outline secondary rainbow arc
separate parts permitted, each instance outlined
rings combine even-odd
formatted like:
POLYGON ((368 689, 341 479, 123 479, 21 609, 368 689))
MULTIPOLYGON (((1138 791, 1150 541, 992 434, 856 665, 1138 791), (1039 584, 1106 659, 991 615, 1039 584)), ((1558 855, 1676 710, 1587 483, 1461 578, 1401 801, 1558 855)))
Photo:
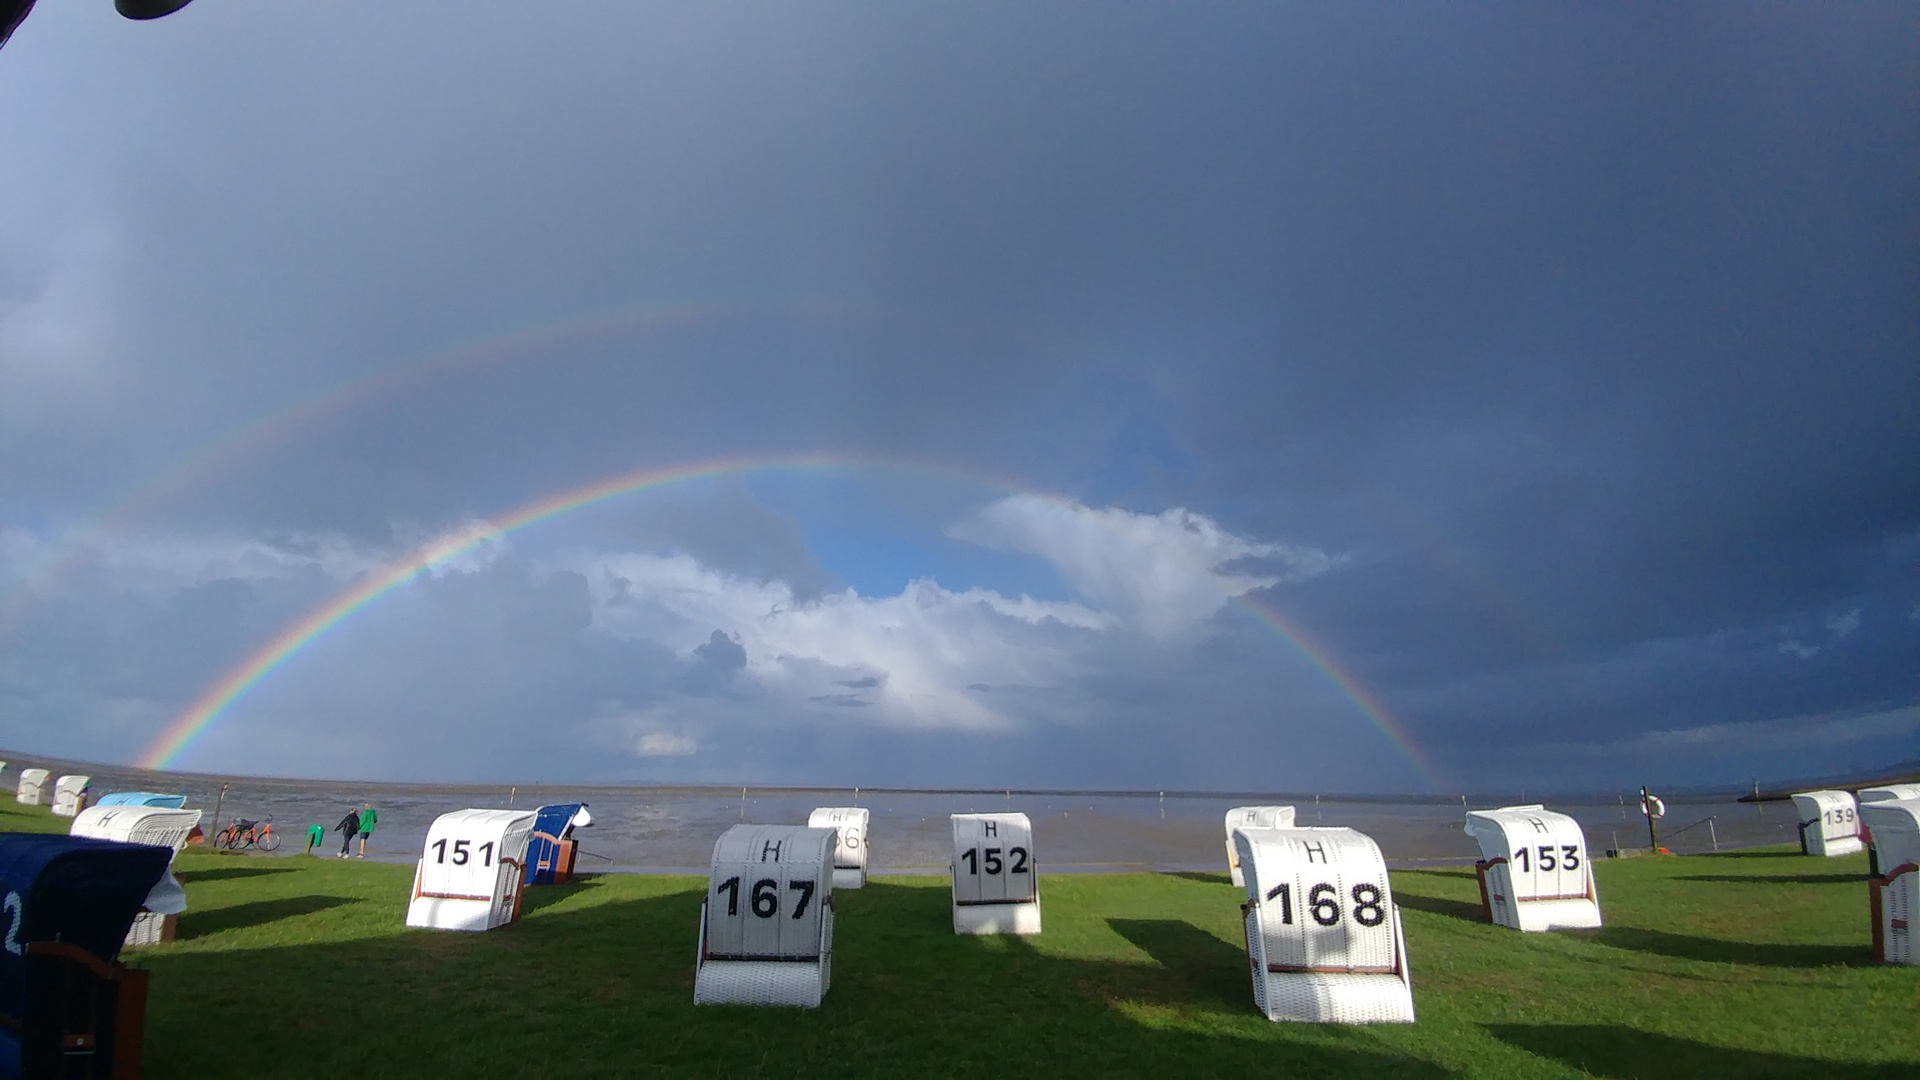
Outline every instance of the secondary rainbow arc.
POLYGON ((661 303, 515 327, 478 339, 458 342, 407 362, 390 365, 303 395, 206 440, 194 450, 152 468, 115 499, 63 529, 63 537, 30 562, 13 585, 0 587, 0 645, 11 639, 25 623, 41 598, 81 565, 88 541, 107 535, 174 498, 352 409, 418 388, 456 374, 504 362, 543 349, 623 333, 650 333, 727 318, 776 317, 828 320, 860 316, 864 308, 824 299, 807 299, 781 303, 695 302, 661 303))

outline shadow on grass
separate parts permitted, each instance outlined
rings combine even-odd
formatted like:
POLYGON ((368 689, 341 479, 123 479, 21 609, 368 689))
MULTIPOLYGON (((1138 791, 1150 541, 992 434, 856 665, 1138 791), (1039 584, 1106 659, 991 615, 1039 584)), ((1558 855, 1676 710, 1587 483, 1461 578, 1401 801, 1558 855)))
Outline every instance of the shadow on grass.
POLYGON ((1723 1047, 1618 1025, 1490 1025, 1485 1029, 1495 1038, 1541 1057, 1553 1059, 1597 1077, 1658 1080, 1720 1075, 1777 1078, 1784 1080, 1827 1080, 1838 1077, 1860 1080, 1915 1076, 1911 1064, 1881 1065, 1856 1061, 1838 1061, 1723 1047))
MULTIPOLYGON (((1398 880, 1418 881, 1424 879, 1434 879, 1451 883, 1465 883, 1471 885, 1475 882, 1475 873, 1470 863, 1465 868, 1412 868, 1391 870, 1393 877, 1398 880)), ((1395 891, 1398 892, 1400 887, 1396 885, 1395 891)))
POLYGON ((1430 884, 1458 888, 1463 884, 1470 888, 1476 888, 1471 870, 1406 870, 1393 872, 1395 903, 1402 907, 1482 925, 1488 924, 1487 915, 1477 900, 1465 900, 1433 895, 1416 889, 1430 884))
POLYGON ((208 869, 198 869, 185 871, 178 874, 183 883, 196 883, 220 880, 239 879, 265 875, 293 872, 298 868, 294 867, 264 866, 234 866, 208 869))
POLYGON ((1248 964, 1244 946, 1234 946, 1186 922, 1176 920, 1108 919, 1108 925, 1159 963, 1171 977, 1180 980, 1187 988, 1181 1000, 1212 1005, 1231 1011, 1252 1008, 1248 964))
POLYGON ((1437 897, 1397 889, 1393 896, 1394 902, 1399 906, 1482 925, 1489 924, 1485 912, 1478 903, 1437 897))
POLYGON ((178 925, 178 937, 183 940, 204 937, 224 931, 267 924, 357 902, 351 898, 326 895, 301 896, 248 902, 232 906, 201 911, 189 910, 181 915, 178 925))
POLYGON ((1608 926, 1591 934, 1594 940, 1611 947, 1689 960, 1787 968, 1816 968, 1832 966, 1872 966, 1872 957, 1866 945, 1775 944, 1732 941, 1630 927, 1608 926))
POLYGON ((522 895, 522 915, 536 912, 570 898, 603 887, 597 879, 576 879, 564 885, 527 886, 522 895))
POLYGON ((1163 875, 1202 883, 1226 885, 1231 885, 1231 877, 1228 873, 1218 872, 1169 871, 1163 875))
POLYGON ((1867 876, 1863 873, 1850 874, 1762 875, 1678 875, 1672 880, 1747 884, 1794 884, 1799 885, 1864 884, 1867 876))
POLYGON ((1437 1080, 1448 1072, 1386 1045, 1370 1030, 1269 1023, 1253 1009, 1241 951, 1187 924, 1163 920, 1115 920, 1110 924, 1161 963, 1063 956, 1030 939, 953 935, 946 889, 870 883, 836 922, 832 988, 819 1010, 697 1007, 691 1002, 700 889, 610 902, 604 896, 493 932, 468 934, 417 932, 253 950, 156 953, 146 1039, 148 1076, 443 1076, 511 1073, 516 1077, 659 1074, 716 1076, 774 1074, 998 1076, 1010 1071, 1064 1075, 1210 1075, 1381 1076, 1437 1080), (274 1026, 260 1038, 209 1041, 207 1030, 244 1030, 262 1015, 326 1016, 326 1024, 274 1026))

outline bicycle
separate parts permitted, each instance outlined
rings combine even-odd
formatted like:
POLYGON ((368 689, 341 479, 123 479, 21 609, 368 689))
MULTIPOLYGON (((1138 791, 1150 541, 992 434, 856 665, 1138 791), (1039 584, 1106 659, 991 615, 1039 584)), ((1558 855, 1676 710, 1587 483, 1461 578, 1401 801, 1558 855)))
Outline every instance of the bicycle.
POLYGON ((215 841, 215 846, 229 850, 242 850, 253 847, 268 852, 277 851, 282 837, 272 829, 272 819, 270 815, 263 820, 240 819, 221 830, 215 841))

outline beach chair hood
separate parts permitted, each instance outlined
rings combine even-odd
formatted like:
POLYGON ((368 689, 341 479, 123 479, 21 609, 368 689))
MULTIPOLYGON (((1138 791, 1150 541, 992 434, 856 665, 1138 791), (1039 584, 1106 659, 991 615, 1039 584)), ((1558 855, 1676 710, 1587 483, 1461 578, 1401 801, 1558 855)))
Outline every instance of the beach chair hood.
POLYGON ((165 848, 62 835, 5 833, 0 835, 0 917, 8 947, 0 950, 0 1010, 17 1019, 24 1013, 27 976, 25 950, 32 943, 57 941, 83 948, 107 965, 115 960, 132 922, 166 872, 173 853, 165 848))

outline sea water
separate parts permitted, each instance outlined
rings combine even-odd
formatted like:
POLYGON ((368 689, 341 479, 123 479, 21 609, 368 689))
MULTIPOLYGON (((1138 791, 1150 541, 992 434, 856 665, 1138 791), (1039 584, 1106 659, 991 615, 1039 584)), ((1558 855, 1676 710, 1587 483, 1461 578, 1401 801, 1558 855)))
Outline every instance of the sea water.
MULTIPOLYGON (((811 808, 858 805, 870 809, 870 873, 946 873, 951 853, 950 813, 1024 811, 1034 824, 1036 856, 1046 872, 1225 872, 1224 814, 1238 804, 1293 804, 1298 825, 1351 826, 1375 838, 1393 867, 1471 864, 1478 849, 1462 828, 1465 810, 1537 801, 1579 820, 1595 856, 1608 849, 1646 849, 1649 837, 1633 793, 1559 797, 1535 791, 1440 797, 1364 797, 1287 793, 960 791, 833 788, 445 785, 209 776, 10 757, 5 782, 26 766, 89 774, 95 797, 119 790, 183 792, 190 807, 207 811, 201 826, 212 835, 216 803, 222 825, 241 818, 270 819, 283 839, 278 855, 302 853, 308 826, 318 823, 329 831, 319 853, 338 853, 342 837, 332 830, 347 811, 371 802, 379 814, 367 858, 408 863, 418 858, 429 825, 440 813, 467 808, 533 808, 545 803, 586 802, 596 824, 575 834, 581 851, 576 870, 705 873, 714 842, 728 826, 739 823, 804 824, 811 808)), ((1681 854, 1797 841, 1797 819, 1791 802, 1740 803, 1727 796, 1669 796, 1667 817, 1658 823, 1661 845, 1681 854)))

